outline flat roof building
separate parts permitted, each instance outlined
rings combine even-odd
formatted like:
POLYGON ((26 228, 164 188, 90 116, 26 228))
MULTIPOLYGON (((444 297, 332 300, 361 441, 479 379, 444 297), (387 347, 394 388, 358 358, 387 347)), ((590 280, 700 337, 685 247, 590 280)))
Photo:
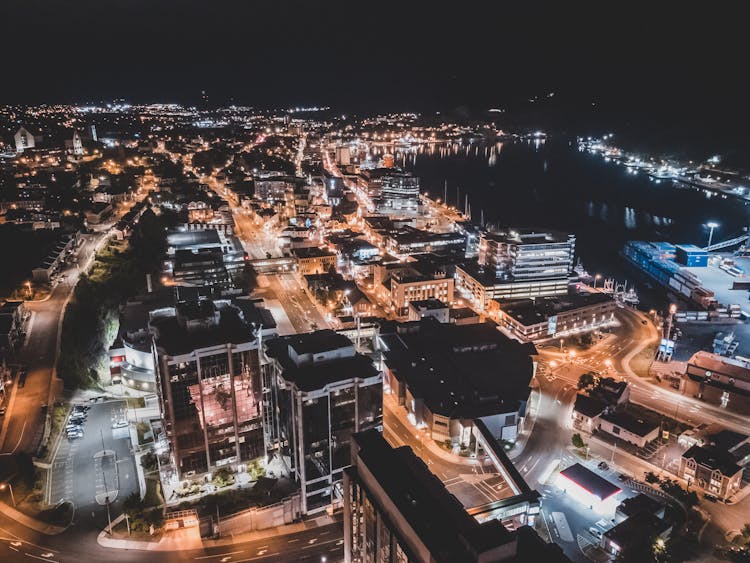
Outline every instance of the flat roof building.
POLYGON ((150 312, 149 330, 153 336, 153 350, 164 428, 171 447, 172 463, 179 478, 197 477, 227 466, 241 471, 246 463, 264 455, 261 413, 261 388, 257 334, 265 328, 252 322, 241 308, 227 300, 211 300, 192 295, 187 299, 184 291, 174 306, 150 312))
POLYGON ((560 472, 557 482, 558 486, 567 492, 570 497, 602 514, 614 515, 618 501, 617 497, 623 490, 579 463, 575 463, 560 472))
POLYGON ((585 332, 613 325, 616 321, 614 315, 617 305, 609 295, 602 293, 572 293, 564 296, 542 296, 533 298, 514 300, 495 299, 490 302, 488 310, 490 316, 512 332, 515 336, 525 341, 533 341, 585 332))
POLYGON ((497 439, 514 440, 520 423, 526 413, 526 407, 530 391, 529 386, 534 369, 532 357, 536 352, 533 345, 518 343, 499 332, 492 324, 484 323, 469 325, 443 324, 430 316, 417 321, 397 324, 393 329, 382 327, 379 341, 383 354, 385 391, 394 394, 399 405, 403 406, 416 425, 426 425, 435 440, 447 440, 466 448, 473 440, 474 419, 482 418, 497 439))
POLYGON ((303 514, 322 511, 332 504, 339 505, 343 497, 341 486, 344 468, 349 466, 351 437, 353 433, 382 426, 382 375, 370 358, 356 352, 354 344, 346 337, 330 329, 273 339, 265 342, 265 354, 269 363, 264 366, 264 420, 267 449, 301 486, 301 510, 303 514))
POLYGON ((480 522, 469 514, 409 447, 391 448, 379 432, 370 431, 354 435, 351 466, 345 471, 344 538, 344 560, 348 563, 362 563, 376 561, 383 563, 413 562, 418 563, 524 562, 539 561, 554 563, 568 561, 558 546, 544 543, 531 528, 525 526, 510 532, 496 518, 480 522))

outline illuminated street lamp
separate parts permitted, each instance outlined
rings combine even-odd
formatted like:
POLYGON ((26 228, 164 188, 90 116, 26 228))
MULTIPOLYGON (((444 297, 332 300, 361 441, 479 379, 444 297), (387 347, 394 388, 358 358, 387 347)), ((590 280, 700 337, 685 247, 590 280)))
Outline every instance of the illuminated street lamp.
POLYGON ((13 505, 15 508, 16 504, 12 487, 10 483, 11 482, 4 482, 0 483, 0 490, 5 490, 7 487, 9 490, 13 505))
POLYGON ((597 279, 598 281, 601 277, 601 275, 597 273, 594 278, 594 282, 593 289, 596 289, 597 279))
POLYGON ((714 222, 709 222, 705 225, 710 229, 709 233, 708 244, 708 249, 711 246, 714 229, 718 227, 718 223, 714 222))

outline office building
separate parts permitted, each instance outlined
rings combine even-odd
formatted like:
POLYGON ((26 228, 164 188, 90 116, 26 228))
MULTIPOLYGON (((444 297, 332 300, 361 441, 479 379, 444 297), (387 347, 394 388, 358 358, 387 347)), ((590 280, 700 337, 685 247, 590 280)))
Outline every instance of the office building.
POLYGON ((302 514, 323 511, 330 505, 339 506, 342 498, 341 484, 344 468, 349 465, 352 433, 382 427, 382 375, 370 358, 356 352, 354 344, 346 337, 329 329, 315 332, 273 339, 265 342, 264 350, 269 363, 264 368, 264 401, 266 444, 270 453, 300 485, 302 514))
POLYGON ((410 302, 431 299, 436 299, 446 304, 452 303, 454 298, 454 279, 446 276, 444 272, 435 273, 431 275, 425 274, 410 268, 393 273, 390 279, 390 304, 400 314, 406 314, 410 302))
POLYGON ((347 166, 351 164, 351 148, 347 145, 344 145, 335 147, 335 155, 336 163, 341 166, 347 166))
POLYGON ((570 284, 575 250, 575 236, 554 232, 510 231, 499 233, 484 233, 480 236, 478 263, 468 263, 456 268, 457 285, 469 298, 475 307, 481 310, 487 310, 492 299, 514 299, 566 295, 570 284))
POLYGON ((529 527, 524 525, 511 531, 495 518, 480 521, 468 513, 457 500, 409 447, 391 448, 379 432, 370 431, 354 435, 351 466, 344 471, 344 559, 346 563, 478 563, 543 561, 547 563, 560 563, 568 561, 558 546, 546 543, 529 527))
POLYGON ((583 293, 560 296, 538 297, 531 299, 506 300, 494 299, 489 302, 487 314, 523 341, 533 341, 571 335, 608 327, 616 323, 614 315, 617 305, 611 297, 603 293, 583 293))
POLYGON ((481 420, 496 439, 514 441, 525 416, 534 366, 532 356, 537 353, 532 344, 522 344, 500 333, 493 324, 485 323, 467 325, 445 324, 431 317, 425 317, 418 321, 397 324, 392 329, 382 328, 378 341, 383 352, 384 391, 394 395, 397 403, 407 411, 407 416, 417 427, 425 427, 434 441, 447 441, 464 448, 475 446, 475 419, 481 420))
POLYGON ((404 213, 413 214, 418 210, 419 204, 419 178, 408 173, 391 172, 381 177, 380 184, 380 189, 379 194, 375 201, 376 211, 380 213, 404 213))
POLYGON ((484 233, 480 236, 478 263, 497 277, 504 280, 517 280, 563 278, 568 278, 573 269, 575 249, 575 236, 556 232, 516 231, 511 230, 501 233, 484 233))
POLYGON ((258 338, 275 334, 275 327, 266 314, 253 319, 254 304, 250 302, 205 299, 188 290, 180 289, 175 306, 152 311, 150 315, 149 330, 153 337, 153 350, 164 428, 170 445, 174 471, 179 479, 196 477, 226 466, 241 471, 246 463, 264 455, 258 344, 258 338))
POLYGON ((302 275, 320 274, 329 272, 331 269, 335 269, 337 264, 337 255, 330 251, 314 246, 295 248, 291 250, 292 255, 296 258, 298 273, 302 275))
POLYGON ((566 295, 569 291, 570 281, 568 277, 539 278, 522 279, 518 280, 498 278, 495 273, 487 270, 475 263, 466 263, 456 267, 456 286, 470 301, 475 308, 484 311, 488 310, 493 299, 516 299, 566 295))

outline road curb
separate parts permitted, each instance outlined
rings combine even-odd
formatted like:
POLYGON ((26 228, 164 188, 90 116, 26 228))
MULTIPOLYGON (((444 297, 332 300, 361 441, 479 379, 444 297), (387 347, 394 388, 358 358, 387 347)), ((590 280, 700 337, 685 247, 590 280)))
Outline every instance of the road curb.
POLYGON ((46 535, 51 536, 58 535, 65 531, 67 528, 56 526, 42 522, 23 513, 1 501, 0 502, 0 513, 3 513, 7 517, 26 527, 46 535))

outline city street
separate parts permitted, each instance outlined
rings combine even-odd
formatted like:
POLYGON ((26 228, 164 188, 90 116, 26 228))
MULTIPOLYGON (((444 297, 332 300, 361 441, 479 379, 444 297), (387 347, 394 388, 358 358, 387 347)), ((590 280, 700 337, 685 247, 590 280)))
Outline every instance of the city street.
POLYGON ((488 457, 484 456, 480 458, 462 457, 447 451, 439 451, 439 447, 425 431, 417 429, 406 418, 406 411, 395 403, 393 395, 384 395, 383 417, 384 437, 394 447, 408 445, 425 463, 431 472, 443 482, 449 492, 456 496, 465 508, 472 508, 513 495, 511 491, 488 457))
POLYGON ((0 449, 4 452, 12 453, 17 451, 36 452, 43 438, 45 414, 40 407, 60 395, 62 388, 61 381, 53 378, 63 310, 74 289, 81 271, 85 268, 105 235, 82 235, 84 241, 74 254, 76 260, 60 273, 59 282, 52 289, 48 299, 25 303, 32 314, 28 324, 26 340, 18 355, 18 362, 29 370, 24 388, 19 388, 16 377, 8 406, 8 412, 2 421, 3 427, 0 436, 0 449))
POLYGON ((210 541, 205 548, 176 551, 154 551, 106 548, 97 544, 97 537, 103 528, 82 521, 72 531, 56 536, 48 536, 31 530, 0 513, 0 561, 9 562, 40 560, 55 563, 78 563, 92 561, 126 562, 135 560, 145 563, 155 563, 187 561, 215 563, 221 561, 236 563, 258 562, 263 563, 297 561, 315 563, 341 561, 343 557, 343 534, 340 522, 318 527, 314 526, 298 533, 267 537, 248 541, 238 537, 224 545, 210 546, 210 541))

